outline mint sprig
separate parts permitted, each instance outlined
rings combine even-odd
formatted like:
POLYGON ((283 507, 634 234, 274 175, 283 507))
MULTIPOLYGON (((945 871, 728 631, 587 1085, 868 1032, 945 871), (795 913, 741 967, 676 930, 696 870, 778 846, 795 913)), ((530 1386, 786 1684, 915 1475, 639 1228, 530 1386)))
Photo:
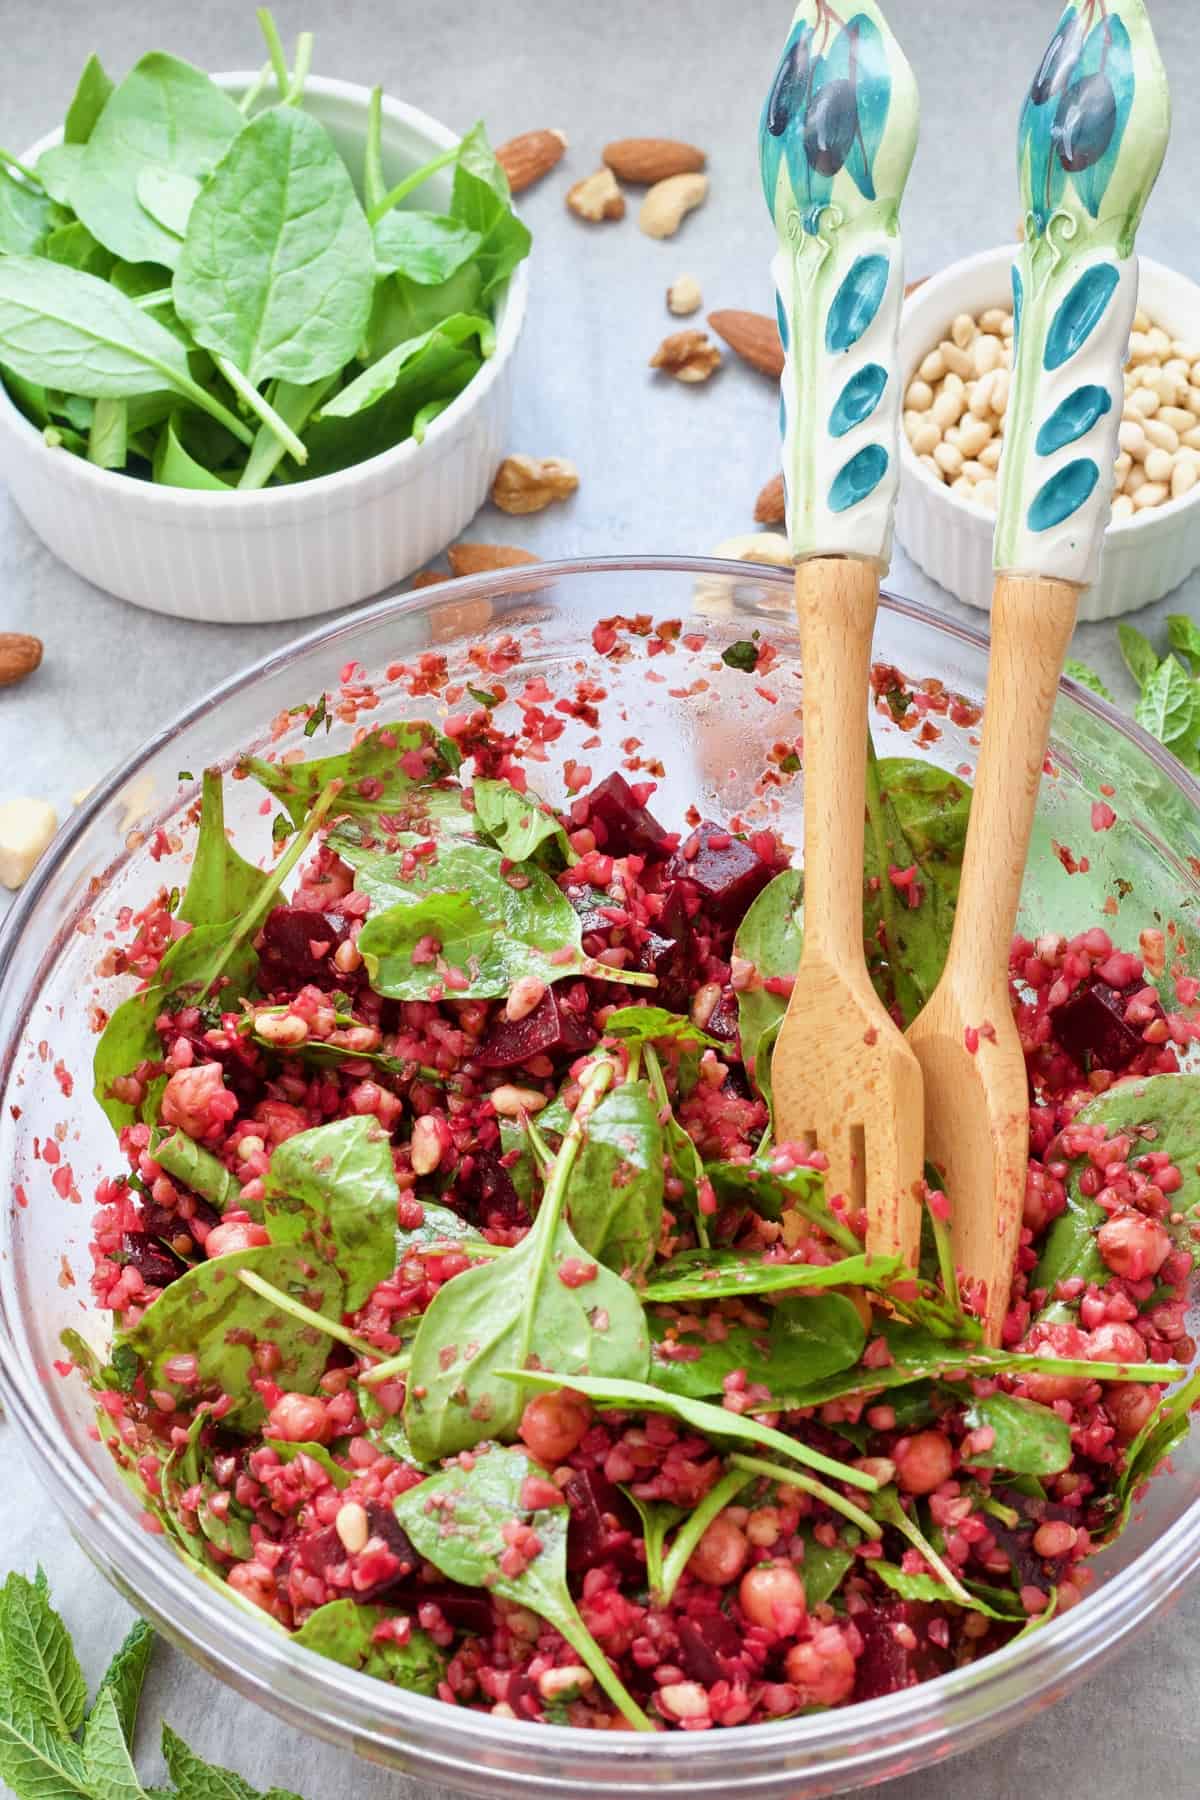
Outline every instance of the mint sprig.
POLYGON ((1167 621, 1171 651, 1161 659, 1154 645, 1139 630, 1125 623, 1117 627, 1123 658, 1141 692, 1135 715, 1137 722, 1164 745, 1191 771, 1200 774, 1200 629, 1187 615, 1172 615, 1167 621))
POLYGON ((133 1759, 132 1744, 143 1683, 155 1637, 148 1623, 137 1621, 114 1656, 89 1710, 85 1680, 66 1624, 51 1605, 47 1577, 39 1567, 33 1581, 14 1571, 0 1589, 0 1778, 19 1800, 186 1800, 301 1800, 291 1791, 273 1788, 264 1797, 235 1773, 204 1762, 165 1724, 162 1733, 162 1750, 175 1787, 147 1790, 139 1781, 133 1759))

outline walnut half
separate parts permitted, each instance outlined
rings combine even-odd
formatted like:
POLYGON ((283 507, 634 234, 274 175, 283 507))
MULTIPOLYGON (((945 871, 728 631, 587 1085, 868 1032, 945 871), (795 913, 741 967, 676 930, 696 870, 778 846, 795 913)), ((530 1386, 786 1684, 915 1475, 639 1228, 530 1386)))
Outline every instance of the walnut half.
POLYGON ((530 514, 544 509, 553 502, 567 499, 579 486, 579 473, 571 462, 560 458, 539 459, 525 455, 514 455, 505 459, 495 477, 491 491, 491 499, 498 508, 512 515, 530 514))
POLYGON ((650 367, 663 370, 684 383, 699 383, 707 380, 722 363, 721 352, 704 331, 693 329, 674 333, 665 338, 650 361, 650 367))

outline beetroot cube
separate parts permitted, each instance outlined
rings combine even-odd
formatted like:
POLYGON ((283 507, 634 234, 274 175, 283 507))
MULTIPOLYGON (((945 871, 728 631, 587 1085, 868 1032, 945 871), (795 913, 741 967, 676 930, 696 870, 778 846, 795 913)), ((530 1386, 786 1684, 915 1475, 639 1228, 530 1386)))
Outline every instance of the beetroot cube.
POLYGON ((1081 989, 1053 1013, 1054 1034, 1062 1046, 1086 1072, 1095 1067, 1117 1072, 1125 1068, 1146 1046, 1139 1027, 1126 1023, 1124 1016, 1129 997, 1098 980, 1081 989))
POLYGON ((889 1599, 879 1601, 868 1611, 856 1614, 853 1620, 864 1641, 863 1651, 857 1662, 853 1701, 860 1702, 897 1692, 943 1673, 951 1667, 951 1656, 928 1640, 928 1624, 940 1611, 927 1603, 889 1599), (910 1650, 897 1640, 894 1627, 907 1624, 917 1641, 917 1648, 910 1650))
POLYGON ((726 827, 705 820, 670 861, 669 872, 674 879, 688 881, 701 898, 703 912, 725 927, 738 923, 755 897, 771 879, 775 871, 749 844, 730 834, 726 827))
POLYGON ((741 1633, 730 1618, 719 1612, 699 1618, 683 1617, 678 1621, 679 1661, 686 1674, 707 1688, 722 1680, 735 1681, 745 1677, 748 1667, 741 1633))
POLYGON ((704 1028, 709 1035, 727 1043, 732 1043, 737 1039, 739 1024, 736 996, 730 988, 725 988, 717 1005, 704 1028))
POLYGON ((499 1154, 491 1149, 472 1152, 466 1171, 460 1178, 456 1195, 448 1196, 461 1202, 471 1218, 482 1226, 509 1226, 528 1222, 528 1213, 499 1154))
POLYGON ((125 1263, 132 1265, 148 1285, 163 1289, 186 1272, 187 1264, 167 1246, 147 1234, 138 1232, 123 1233, 121 1255, 125 1263))
POLYGON ((539 1054, 558 1054, 572 1059, 590 1048, 595 1041, 595 1034, 585 1019, 575 1010, 559 1001, 553 988, 548 988, 538 1006, 524 1018, 514 1021, 507 1019, 501 1010, 491 1023, 485 1040, 476 1060, 485 1068, 508 1068, 522 1063, 539 1054))
POLYGON ((307 909, 285 905, 273 909, 264 922, 260 955, 259 981, 265 991, 288 990, 292 994, 300 987, 311 983, 327 989, 348 985, 348 978, 334 966, 333 953, 348 935, 348 921, 339 914, 318 913, 307 909), (313 947, 328 946, 324 951, 313 947))
POLYGON ((673 881, 666 890, 665 904, 653 930, 649 931, 638 952, 638 967, 656 976, 658 983, 656 1002, 672 1011, 684 1011, 687 1005, 691 967, 692 936, 682 884, 673 881))
POLYGON ((675 843, 637 798, 623 776, 614 771, 594 788, 588 798, 588 825, 595 835, 598 847, 610 855, 621 856, 632 854, 660 858, 670 853, 675 843))
POLYGON ((570 1509, 567 1543, 567 1566, 574 1570, 592 1568, 605 1559, 614 1559, 632 1565, 636 1562, 632 1527, 637 1517, 629 1501, 600 1471, 587 1468, 572 1471, 562 1490, 570 1509))

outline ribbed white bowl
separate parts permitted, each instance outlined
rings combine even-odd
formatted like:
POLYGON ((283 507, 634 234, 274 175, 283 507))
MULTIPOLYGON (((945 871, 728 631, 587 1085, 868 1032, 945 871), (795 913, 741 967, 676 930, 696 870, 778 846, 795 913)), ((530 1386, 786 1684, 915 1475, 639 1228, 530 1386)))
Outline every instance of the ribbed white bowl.
MULTIPOLYGON (((100 469, 61 449, 51 449, 0 388, 0 470, 20 511, 47 545, 77 572, 104 589, 158 613, 227 623, 279 621, 322 613, 370 597, 411 574, 457 536, 481 505, 507 445, 512 399, 513 355, 524 318, 528 285, 527 264, 518 267, 497 310, 495 352, 469 386, 430 426, 422 446, 410 441, 343 472, 260 492, 219 494, 162 486, 100 469)), ((382 146, 386 176, 394 181, 458 140, 455 134, 416 108, 384 97, 382 146)), ((368 89, 313 77, 305 89, 305 108, 328 129, 353 173, 361 167, 368 89)), ((444 210, 449 201, 450 175, 433 176, 422 202, 444 210)), ((215 77, 220 86, 240 95, 253 76, 236 72, 215 77)), ((62 135, 56 131, 23 153, 30 164, 62 135)))
MULTIPOLYGON (((902 430, 897 533, 908 554, 935 581, 962 600, 985 611, 991 607, 994 516, 938 482, 920 462, 902 430)), ((1172 591, 1200 565, 1200 489, 1181 499, 1109 525, 1097 584, 1081 596, 1080 620, 1103 620, 1140 609, 1172 591)), ((951 321, 963 311, 975 315, 995 306, 1011 309, 1013 247, 1003 247, 962 261, 921 285, 906 301, 902 317, 899 355, 906 388, 923 358, 947 336, 951 321)), ((1143 256, 1139 305, 1174 338, 1200 342, 1200 287, 1178 273, 1143 256)))

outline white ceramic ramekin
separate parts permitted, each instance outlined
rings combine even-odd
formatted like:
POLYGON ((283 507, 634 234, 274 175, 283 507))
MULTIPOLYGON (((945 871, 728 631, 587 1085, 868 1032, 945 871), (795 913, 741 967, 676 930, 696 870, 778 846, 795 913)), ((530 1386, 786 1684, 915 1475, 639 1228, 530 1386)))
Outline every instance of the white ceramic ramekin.
MULTIPOLYGON (((913 560, 944 588, 971 605, 987 610, 991 603, 994 516, 951 491, 922 466, 901 431, 901 481, 896 534, 913 560)), ((1098 583, 1081 596, 1080 620, 1103 620, 1140 609, 1170 592, 1200 565, 1200 489, 1180 499, 1111 525, 1106 535, 1098 583)), ((926 354, 947 336, 950 322, 963 311, 974 315, 998 305, 1011 309, 1013 247, 1002 247, 961 261, 921 285, 908 297, 903 310, 899 353, 906 386, 926 354)), ((1139 305, 1173 337, 1200 343, 1200 287, 1173 270, 1142 257, 1139 305)))
MULTIPOLYGON (((528 279, 525 263, 517 268, 497 310, 495 352, 471 383, 431 425, 421 446, 411 440, 346 471, 261 492, 218 494, 157 485, 98 468, 61 449, 51 449, 0 388, 0 472, 27 521, 55 554, 94 584, 152 611, 225 623, 278 621, 323 613, 379 593, 428 561, 459 533, 482 504, 507 445, 512 400, 513 356, 525 313, 528 279)), ((457 135, 415 107, 384 97, 382 145, 386 176, 394 181, 457 141, 457 135)), ((328 129, 353 173, 361 167, 368 89, 314 76, 305 87, 305 108, 328 129)), ((451 177, 445 170, 431 179, 421 203, 446 209, 451 177)), ((236 72, 214 78, 235 95, 244 91, 253 76, 236 72)), ((56 131, 23 153, 30 164, 62 135, 56 131)))

